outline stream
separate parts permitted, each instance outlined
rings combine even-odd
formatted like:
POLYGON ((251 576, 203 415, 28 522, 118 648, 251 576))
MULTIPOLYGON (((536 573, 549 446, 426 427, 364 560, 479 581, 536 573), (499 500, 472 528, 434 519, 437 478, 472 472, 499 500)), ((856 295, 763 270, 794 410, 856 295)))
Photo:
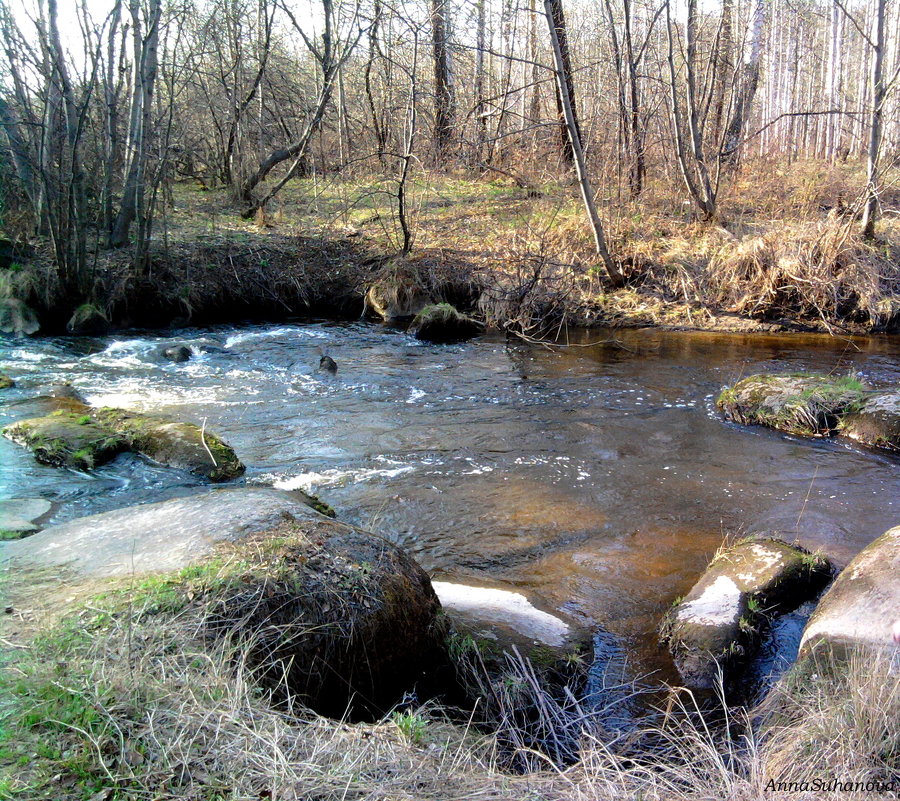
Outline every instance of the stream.
MULTIPOLYGON (((443 580, 522 592, 536 606, 588 631, 603 629, 622 643, 634 672, 675 681, 672 665, 657 641, 656 626, 673 599, 688 592, 725 536, 778 529, 842 563, 900 520, 900 459, 837 440, 810 440, 726 423, 713 407, 721 387, 756 371, 856 371, 875 387, 900 384, 900 340, 889 338, 839 339, 816 335, 727 335, 646 330, 575 332, 569 348, 555 349, 487 336, 459 345, 427 345, 398 330, 372 324, 303 323, 180 330, 159 335, 137 332, 96 339, 74 337, 0 341, 0 363, 18 384, 0 396, 0 425, 21 417, 19 402, 68 379, 91 403, 157 412, 201 423, 228 441, 248 467, 242 483, 311 490, 336 509, 340 518, 372 529, 408 549, 432 575, 443 580), (159 358, 162 346, 187 342, 198 355, 182 365, 159 358), (339 364, 335 376, 317 370, 321 348, 339 364)), ((43 496, 55 503, 52 522, 210 489, 192 477, 125 454, 89 475, 41 466, 26 450, 0 438, 0 498, 43 496)))

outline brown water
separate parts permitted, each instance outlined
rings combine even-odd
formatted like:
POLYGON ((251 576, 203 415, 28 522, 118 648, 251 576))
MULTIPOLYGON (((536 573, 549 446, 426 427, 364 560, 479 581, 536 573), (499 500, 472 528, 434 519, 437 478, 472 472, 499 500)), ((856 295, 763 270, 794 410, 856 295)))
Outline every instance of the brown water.
MULTIPOLYGON (((620 637, 636 671, 672 678, 670 664, 656 642, 656 626, 671 601, 688 590, 726 535, 774 528, 843 563, 900 518, 900 459, 837 441, 807 440, 724 422, 712 403, 720 387, 752 372, 789 370, 858 371, 876 387, 900 384, 900 342, 890 338, 842 340, 819 336, 754 336, 642 331, 584 333, 578 344, 615 337, 620 344, 550 349, 486 337, 461 346, 428 346, 396 330, 366 325, 300 324, 183 331, 176 337, 120 336, 100 341, 57 339, 10 343, 0 357, 21 386, 4 395, 0 421, 16 418, 16 401, 57 380, 70 379, 93 402, 129 406, 201 421, 231 442, 248 466, 247 483, 309 488, 335 507, 341 517, 372 528, 411 550, 426 569, 443 578, 522 591, 538 606, 591 630, 601 627, 620 637), (220 347, 184 365, 167 364, 154 355, 161 345, 183 341, 220 347), (336 376, 317 373, 318 347, 324 347, 340 365, 336 376)), ((56 520, 189 492, 207 491, 190 478, 125 456, 89 476, 38 466, 27 453, 4 440, 0 444, 0 496, 43 495, 59 503, 56 520)))

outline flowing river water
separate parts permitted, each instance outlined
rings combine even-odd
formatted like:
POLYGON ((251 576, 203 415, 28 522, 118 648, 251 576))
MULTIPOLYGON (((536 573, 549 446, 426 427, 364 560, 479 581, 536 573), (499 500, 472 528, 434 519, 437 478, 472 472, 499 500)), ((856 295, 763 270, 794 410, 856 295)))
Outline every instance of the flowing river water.
MULTIPOLYGON (((242 483, 311 490, 334 507, 341 518, 370 528, 407 548, 432 575, 453 582, 514 590, 585 631, 605 630, 621 644, 635 672, 674 680, 670 663, 657 642, 656 627, 672 600, 690 589, 726 535, 777 529, 841 563, 900 520, 900 459, 835 440, 809 440, 724 422, 713 402, 721 387, 753 372, 809 370, 843 373, 853 369, 875 387, 900 384, 900 341, 886 337, 848 340, 819 336, 773 336, 640 331, 577 333, 574 347, 551 349, 487 336, 461 345, 429 346, 398 330, 365 324, 302 323, 186 330, 159 336, 133 332, 97 340, 65 337, 2 342, 0 361, 18 383, 2 395, 0 425, 22 416, 18 402, 68 379, 94 404, 128 407, 201 422, 231 443, 248 468, 242 483), (198 355, 185 364, 168 363, 157 355, 162 346, 187 342, 198 355), (336 376, 317 371, 320 347, 340 365, 336 376)), ((133 504, 209 490, 191 477, 126 455, 88 475, 38 465, 24 449, 0 438, 0 497, 43 496, 55 502, 52 523, 133 504)))

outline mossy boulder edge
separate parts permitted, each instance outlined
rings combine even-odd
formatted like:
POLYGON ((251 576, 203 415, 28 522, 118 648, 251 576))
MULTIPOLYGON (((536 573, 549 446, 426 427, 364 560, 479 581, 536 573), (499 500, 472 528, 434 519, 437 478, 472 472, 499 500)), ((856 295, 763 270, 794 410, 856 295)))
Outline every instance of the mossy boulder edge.
POLYGON ((163 465, 185 470, 214 482, 230 480, 242 474, 245 469, 232 448, 217 436, 192 423, 171 421, 160 417, 111 408, 96 409, 73 399, 62 399, 57 410, 45 416, 18 421, 3 428, 2 434, 11 440, 30 449, 38 462, 53 466, 89 470, 107 462, 123 451, 137 452, 163 465))
POLYGON ((763 425, 788 433, 809 436, 829 436, 836 433, 844 416, 860 409, 868 394, 868 388, 853 376, 838 377, 805 373, 776 374, 772 373, 749 376, 722 391, 716 402, 717 407, 732 421, 745 425, 763 425))

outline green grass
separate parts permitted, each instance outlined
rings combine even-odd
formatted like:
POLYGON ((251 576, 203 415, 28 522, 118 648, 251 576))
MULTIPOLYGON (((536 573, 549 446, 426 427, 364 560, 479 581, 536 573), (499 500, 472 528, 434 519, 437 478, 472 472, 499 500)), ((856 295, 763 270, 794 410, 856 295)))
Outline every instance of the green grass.
POLYGON ((404 711, 395 711, 391 716, 391 720, 400 730, 405 738, 413 744, 418 745, 422 744, 425 738, 428 726, 428 720, 421 714, 408 709, 404 711))

